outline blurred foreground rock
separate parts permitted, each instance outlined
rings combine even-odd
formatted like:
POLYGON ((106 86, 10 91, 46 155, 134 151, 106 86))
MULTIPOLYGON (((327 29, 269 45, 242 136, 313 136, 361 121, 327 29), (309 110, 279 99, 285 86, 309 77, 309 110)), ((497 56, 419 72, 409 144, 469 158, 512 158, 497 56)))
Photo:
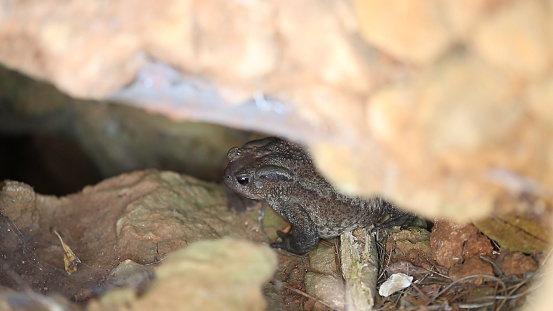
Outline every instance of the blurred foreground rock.
POLYGON ((89 310, 141 310, 265 310, 266 304, 260 287, 272 277, 277 264, 276 254, 269 247, 257 245, 252 242, 228 239, 221 240, 196 242, 185 248, 169 255, 156 270, 157 278, 143 296, 136 298, 131 288, 111 292, 89 306, 89 310))

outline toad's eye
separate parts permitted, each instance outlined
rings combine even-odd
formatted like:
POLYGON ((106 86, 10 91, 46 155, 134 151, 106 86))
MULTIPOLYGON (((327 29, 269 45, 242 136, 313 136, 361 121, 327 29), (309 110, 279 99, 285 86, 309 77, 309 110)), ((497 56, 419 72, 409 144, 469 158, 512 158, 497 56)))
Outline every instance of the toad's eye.
POLYGON ((237 182, 242 185, 247 185, 249 182, 249 178, 247 177, 237 177, 237 182))

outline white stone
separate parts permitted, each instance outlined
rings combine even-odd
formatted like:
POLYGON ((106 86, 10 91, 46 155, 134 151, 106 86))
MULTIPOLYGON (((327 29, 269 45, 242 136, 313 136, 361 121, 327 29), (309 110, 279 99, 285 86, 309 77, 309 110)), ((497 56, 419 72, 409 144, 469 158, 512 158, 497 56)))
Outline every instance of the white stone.
POLYGON ((379 294, 384 297, 387 297, 393 294, 402 289, 406 288, 410 286, 413 279, 413 277, 402 273, 397 273, 390 276, 381 286, 379 290, 379 294))

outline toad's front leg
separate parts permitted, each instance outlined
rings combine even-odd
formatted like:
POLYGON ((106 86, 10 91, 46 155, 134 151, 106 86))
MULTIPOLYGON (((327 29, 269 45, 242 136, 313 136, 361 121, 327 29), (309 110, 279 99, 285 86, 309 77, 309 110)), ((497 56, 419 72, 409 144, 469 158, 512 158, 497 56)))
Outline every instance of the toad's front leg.
POLYGON ((276 242, 271 244, 271 247, 282 249, 295 254, 302 255, 312 250, 317 246, 319 239, 318 232, 314 222, 311 219, 308 213, 298 204, 293 204, 293 205, 277 210, 281 215, 290 221, 293 226, 290 233, 285 233, 281 231, 277 232, 282 242, 276 242))

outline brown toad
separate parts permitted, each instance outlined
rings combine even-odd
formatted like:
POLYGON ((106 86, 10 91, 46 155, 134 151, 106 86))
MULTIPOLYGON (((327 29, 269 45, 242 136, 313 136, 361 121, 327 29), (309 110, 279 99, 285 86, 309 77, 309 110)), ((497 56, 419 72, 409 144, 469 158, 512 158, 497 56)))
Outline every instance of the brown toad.
POLYGON ((228 155, 229 163, 225 171, 225 182, 234 191, 250 199, 265 200, 277 212, 290 221, 293 227, 289 234, 278 232, 282 242, 272 243, 271 247, 280 248, 299 255, 314 250, 320 238, 330 238, 355 229, 376 224, 390 214, 390 219, 376 228, 409 224, 416 216, 398 209, 378 196, 362 198, 345 195, 337 191, 316 169, 308 153, 299 145, 273 137, 248 142, 241 148, 236 147, 229 150, 228 155))

